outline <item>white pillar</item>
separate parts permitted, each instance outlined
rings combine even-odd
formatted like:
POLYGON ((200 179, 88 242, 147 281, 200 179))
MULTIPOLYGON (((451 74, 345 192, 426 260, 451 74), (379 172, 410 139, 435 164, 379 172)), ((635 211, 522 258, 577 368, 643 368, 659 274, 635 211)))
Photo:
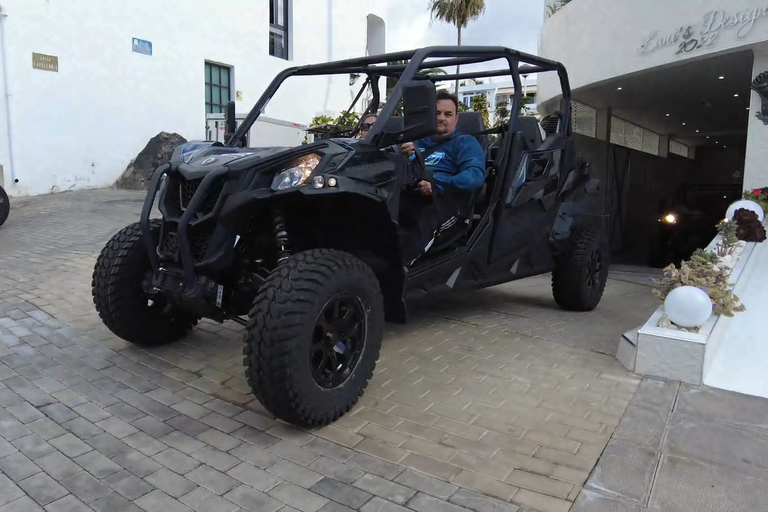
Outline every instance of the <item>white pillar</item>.
POLYGON ((596 121, 595 138, 604 141, 610 141, 612 111, 612 110, 609 106, 609 108, 599 109, 596 110, 596 121))
MULTIPOLYGON (((756 117, 757 113, 761 111, 762 101, 757 92, 751 90, 750 111, 748 125, 743 188, 748 190, 768 186, 768 125, 756 117)), ((754 49, 754 60, 751 81, 760 73, 768 70, 768 45, 754 49)))
POLYGON ((669 146, 670 138, 668 134, 659 136, 659 141, 658 156, 664 158, 668 158, 669 152, 669 146))

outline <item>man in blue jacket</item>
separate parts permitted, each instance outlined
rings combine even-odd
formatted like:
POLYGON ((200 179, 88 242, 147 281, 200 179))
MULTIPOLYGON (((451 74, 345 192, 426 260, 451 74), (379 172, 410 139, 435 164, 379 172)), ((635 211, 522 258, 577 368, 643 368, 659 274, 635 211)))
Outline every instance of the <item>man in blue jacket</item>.
POLYGON ((425 159, 426 170, 432 175, 432 181, 420 180, 413 189, 403 194, 400 221, 406 232, 403 241, 403 253, 405 261, 411 264, 430 248, 439 233, 449 229, 458 222, 462 222, 472 214, 468 209, 472 197, 482 186, 485 179, 485 155, 475 136, 460 133, 457 129, 458 117, 458 98, 447 91, 443 90, 437 92, 437 129, 434 136, 403 144, 400 150, 413 158, 415 151, 428 154, 425 159))

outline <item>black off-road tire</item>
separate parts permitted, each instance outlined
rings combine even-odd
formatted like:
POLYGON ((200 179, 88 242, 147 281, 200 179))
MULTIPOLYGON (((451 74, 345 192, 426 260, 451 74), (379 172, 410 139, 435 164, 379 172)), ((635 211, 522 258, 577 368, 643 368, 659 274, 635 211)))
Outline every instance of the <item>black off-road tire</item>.
POLYGON ((384 319, 383 297, 375 274, 363 261, 345 252, 325 249, 316 249, 296 254, 278 266, 267 278, 254 302, 245 336, 244 358, 245 374, 254 394, 266 409, 276 416, 292 424, 308 427, 327 425, 348 412, 358 401, 373 374, 382 343, 384 319), (320 316, 330 302, 341 295, 357 298, 364 314, 362 350, 345 381, 333 388, 321 387, 314 375, 310 359, 312 345, 320 316))
MULTIPOLYGON (((198 318, 180 310, 159 311, 163 297, 158 297, 156 307, 150 307, 143 289, 147 273, 152 269, 147 251, 142 239, 142 230, 139 224, 135 223, 124 228, 112 237, 102 250, 97 260, 92 277, 92 290, 93 302, 100 317, 104 323, 114 334, 131 343, 142 346, 154 346, 178 340, 189 332, 198 323, 198 318)), ((153 220, 150 224, 151 231, 156 234, 160 228, 160 220, 153 220)))
POLYGON ((9 198, 3 187, 0 186, 0 227, 4 224, 8 217, 10 212, 10 205, 9 198))
POLYGON ((591 311, 595 309, 601 300, 607 281, 609 269, 609 253, 606 242, 597 230, 584 226, 576 226, 572 232, 568 252, 558 264, 552 274, 552 288, 555 301, 563 309, 575 311, 591 311), (599 263, 598 269, 595 268, 596 258, 599 263))

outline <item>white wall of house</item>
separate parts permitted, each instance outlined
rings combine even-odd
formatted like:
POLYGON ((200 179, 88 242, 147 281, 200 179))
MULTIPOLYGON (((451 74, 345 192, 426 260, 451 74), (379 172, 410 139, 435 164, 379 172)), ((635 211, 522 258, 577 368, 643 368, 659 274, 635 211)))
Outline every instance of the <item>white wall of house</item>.
MULTIPOLYGON (((652 68, 674 65, 687 60, 748 47, 768 39, 768 5, 762 0, 572 0, 545 20, 540 38, 539 55, 562 62, 568 70, 571 88, 575 89, 652 68), (682 36, 690 25, 692 30, 686 47, 681 50, 680 45, 687 42, 682 36)), ((540 104, 560 95, 560 85, 555 74, 545 73, 540 78, 539 88, 540 104)))
MULTIPOLYGON (((111 185, 151 137, 162 131, 177 132, 189 140, 205 138, 205 62, 227 65, 232 69, 231 99, 236 99, 235 91, 242 91, 242 101, 237 101, 237 112, 248 112, 273 77, 285 67, 364 55, 373 42, 374 50, 383 50, 384 8, 370 0, 289 0, 289 60, 269 56, 269 4, 265 1, 239 0, 134 0, 126 1, 84 0, 0 0, 3 34, 0 73, 0 156, 5 186, 12 195, 31 195, 67 190, 111 185), (33 52, 58 57, 58 72, 33 69, 33 52), (131 51, 134 37, 152 42, 152 56, 131 51), (371 37, 368 32, 370 13, 374 15, 376 33, 371 37)), ((347 76, 328 78, 295 78, 287 82, 264 111, 266 116, 306 124, 319 112, 339 112, 352 100, 347 76)))

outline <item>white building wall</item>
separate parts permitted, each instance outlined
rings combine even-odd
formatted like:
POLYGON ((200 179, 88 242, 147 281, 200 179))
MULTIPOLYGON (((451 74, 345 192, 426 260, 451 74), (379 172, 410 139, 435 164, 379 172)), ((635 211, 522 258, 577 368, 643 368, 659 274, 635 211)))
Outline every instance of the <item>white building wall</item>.
MULTIPOLYGON (((367 41, 366 19, 369 12, 383 17, 382 9, 369 0, 293 0, 289 18, 292 61, 269 57, 268 44, 269 11, 267 2, 247 0, 139 0, 121 1, 89 0, 0 0, 4 18, 6 63, 10 112, 0 105, 0 115, 9 116, 13 137, 14 175, 18 183, 9 183, 7 138, 5 116, 0 121, 0 162, 5 168, 5 185, 12 195, 31 195, 80 188, 111 185, 151 137, 162 131, 177 132, 189 140, 205 138, 204 62, 208 61, 233 66, 232 93, 242 91, 242 102, 237 103, 238 112, 248 111, 277 72, 285 67, 364 55, 367 41), (32 68, 32 52, 58 56, 59 72, 44 71, 32 68), (132 38, 152 41, 153 56, 131 52, 132 38)), ((287 82, 263 113, 274 118, 305 124, 320 111, 340 111, 351 100, 347 75, 334 78, 296 78, 287 82)))
MULTIPOLYGON (((654 67, 670 65, 712 54, 740 49, 768 39, 768 4, 762 0, 572 0, 550 17, 546 18, 542 29, 539 52, 542 56, 563 62, 567 69, 572 90, 654 67), (690 25, 691 29, 690 39, 696 39, 698 43, 688 43, 690 51, 679 51, 684 40, 681 36, 690 25), (665 41, 670 43, 657 49, 656 44, 665 41)), ((539 80, 539 104, 544 103, 560 94, 560 87, 555 74, 543 73, 539 80)))

